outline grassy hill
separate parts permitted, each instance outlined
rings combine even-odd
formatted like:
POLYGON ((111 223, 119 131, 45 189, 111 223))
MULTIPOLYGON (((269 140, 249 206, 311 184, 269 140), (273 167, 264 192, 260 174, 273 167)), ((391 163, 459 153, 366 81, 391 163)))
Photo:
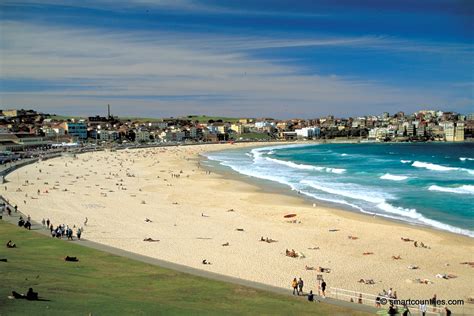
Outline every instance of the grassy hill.
POLYGON ((78 241, 71 242, 53 239, 35 232, 26 230, 0 220, 0 258, 6 258, 9 262, 0 262, 0 315, 100 315, 144 315, 167 314, 225 314, 310 315, 362 315, 362 313, 322 303, 310 303, 301 298, 279 295, 236 285, 202 278, 117 256, 78 245, 78 241), (37 292, 43 301, 11 300, 6 297, 14 290, 24 294, 30 286, 37 292), (79 257, 79 262, 66 262, 62 259, 67 255, 79 257), (19 248, 9 249, 4 246, 11 238, 19 248))

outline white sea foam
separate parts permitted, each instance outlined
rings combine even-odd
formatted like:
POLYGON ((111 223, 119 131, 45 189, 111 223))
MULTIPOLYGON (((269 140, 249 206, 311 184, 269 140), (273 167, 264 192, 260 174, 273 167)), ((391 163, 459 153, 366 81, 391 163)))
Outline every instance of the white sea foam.
POLYGON ((279 164, 287 166, 291 168, 305 170, 313 170, 320 171, 324 170, 324 167, 320 167, 316 166, 301 164, 294 163, 290 161, 286 161, 272 158, 266 157, 266 160, 269 161, 279 164))
POLYGON ((467 161, 465 160, 470 161, 474 161, 474 158, 464 157, 462 157, 458 158, 462 161, 467 161))
POLYGON ((416 209, 408 209, 394 206, 388 203, 382 203, 376 206, 384 212, 399 215, 394 217, 390 216, 385 216, 388 217, 398 219, 411 218, 409 219, 415 220, 415 223, 425 224, 426 225, 440 229, 472 237, 474 237, 474 232, 466 229, 462 229, 457 227, 424 217, 424 216, 416 211, 416 209))
POLYGON ((407 179, 409 177, 405 176, 394 175, 387 173, 380 177, 380 179, 396 181, 402 181, 407 179))
POLYGON ((348 156, 348 154, 344 153, 342 153, 341 156, 348 156))
POLYGON ((436 185, 431 185, 428 189, 428 190, 433 191, 437 191, 449 193, 460 194, 474 194, 474 185, 463 185, 459 187, 444 187, 436 185))
POLYGON ((307 180, 301 180, 300 183, 305 184, 317 190, 336 195, 346 197, 357 200, 361 200, 372 203, 376 204, 385 202, 386 198, 389 198, 389 196, 379 192, 367 192, 366 188, 361 187, 353 185, 352 186, 348 185, 332 183, 320 183, 315 181, 307 180))
POLYGON ((340 174, 346 172, 346 169, 317 166, 312 165, 300 164, 294 163, 290 161, 286 161, 267 157, 265 159, 268 161, 287 166, 291 168, 303 170, 326 171, 324 172, 340 174))
POLYGON ((429 163, 417 161, 414 161, 412 165, 413 167, 424 168, 429 170, 440 171, 452 171, 459 170, 459 168, 452 167, 448 167, 440 165, 429 163))
POLYGON ((443 171, 441 172, 448 171, 465 171, 469 173, 474 175, 474 170, 462 168, 454 167, 449 167, 441 165, 424 162, 416 161, 412 164, 413 167, 422 168, 435 171, 443 171))
POLYGON ((406 163, 410 163, 413 161, 409 160, 400 160, 400 162, 406 164, 406 163))

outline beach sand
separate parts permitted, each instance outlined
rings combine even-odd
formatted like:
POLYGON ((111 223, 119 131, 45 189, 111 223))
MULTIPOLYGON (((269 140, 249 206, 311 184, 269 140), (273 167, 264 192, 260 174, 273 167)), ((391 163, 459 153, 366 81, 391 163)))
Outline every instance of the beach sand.
POLYGON ((263 190, 244 177, 206 172, 199 162, 199 155, 204 152, 236 148, 250 144, 222 144, 129 150, 89 153, 74 157, 60 157, 24 167, 8 175, 4 195, 23 212, 37 221, 48 218, 56 225, 64 223, 84 227, 83 238, 144 255, 218 273, 287 288, 294 277, 301 277, 305 282, 305 290, 317 290, 316 271, 306 270, 305 266, 330 268, 332 272, 323 274, 328 286, 375 294, 393 287, 400 299, 428 299, 437 294, 438 299, 465 299, 474 296, 474 268, 459 263, 474 261, 474 239, 458 235, 385 220, 381 218, 328 208, 296 196, 263 190), (425 243, 430 249, 413 246, 413 242, 403 242, 401 236, 425 243), (304 254, 304 258, 292 258, 285 255, 286 248, 304 254), (289 213, 297 213, 297 223, 291 223, 282 216, 289 213), (440 273, 458 276, 448 280, 434 277, 440 273), (413 281, 418 278, 431 280, 433 284, 418 284, 413 281), (375 285, 360 284, 359 279, 374 279, 375 285), (278 241, 273 243, 259 241, 262 235, 278 241), (145 238, 159 239, 159 242, 144 242, 145 238), (419 266, 417 270, 408 269, 409 264, 419 266), (212 265, 202 265, 202 259, 210 261, 212 265), (391 256, 401 256, 399 261, 391 256), (86 216, 89 222, 84 226, 86 216))

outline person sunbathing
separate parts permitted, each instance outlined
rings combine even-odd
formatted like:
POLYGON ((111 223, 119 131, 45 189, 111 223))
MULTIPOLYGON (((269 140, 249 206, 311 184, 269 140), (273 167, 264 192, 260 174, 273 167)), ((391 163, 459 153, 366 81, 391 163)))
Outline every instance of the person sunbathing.
POLYGON ((405 242, 408 242, 415 241, 409 238, 407 238, 401 237, 401 240, 405 242))
POLYGON ((9 240, 6 245, 7 248, 16 248, 16 244, 14 243, 10 240, 9 240))
POLYGON ((396 256, 394 256, 393 254, 392 259, 396 260, 400 260, 401 258, 401 256, 400 255, 396 256))
POLYGON ((375 282, 373 279, 365 279, 367 280, 363 279, 361 279, 357 282, 367 284, 371 285, 376 283, 375 282))
POLYGON ((352 240, 356 240, 359 239, 359 238, 355 236, 349 235, 348 238, 352 240))
POLYGON ((330 273, 331 271, 332 270, 328 268, 318 267, 318 272, 326 273, 330 273))
POLYGON ((268 244, 269 243, 277 242, 277 241, 267 237, 265 240, 268 244))
POLYGON ((230 245, 229 242, 225 242, 227 243, 222 244, 222 246, 229 246, 230 245))
POLYGON ((142 241, 151 242, 158 242, 161 240, 149 238, 146 238, 142 241))
POLYGON ((414 265, 410 265, 409 264, 408 269, 413 269, 414 270, 419 269, 419 266, 414 265))
POLYGON ((202 262, 202 264, 207 265, 211 265, 211 262, 208 262, 205 258, 202 262))
POLYGON ((305 269, 306 270, 315 270, 315 268, 310 266, 307 266, 306 264, 305 269))
POLYGON ((375 253, 371 252, 364 252, 363 255, 372 255, 375 253))
POLYGON ((317 247, 311 247, 307 249, 311 250, 318 250, 321 248, 317 247))
POLYGON ((264 242, 265 240, 263 237, 263 235, 260 240, 260 241, 264 242))
POLYGON ((448 279, 457 278, 457 276, 452 274, 437 274, 436 276, 437 278, 448 279))

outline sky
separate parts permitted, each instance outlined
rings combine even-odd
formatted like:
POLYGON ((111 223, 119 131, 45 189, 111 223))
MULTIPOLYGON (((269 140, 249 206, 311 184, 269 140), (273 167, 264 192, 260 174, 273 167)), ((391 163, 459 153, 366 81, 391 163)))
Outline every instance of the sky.
POLYGON ((343 117, 403 111, 410 113, 423 109, 436 109, 466 113, 474 113, 474 1, 465 0, 305 0, 291 1, 269 0, 129 0, 67 0, 21 1, 1 0, 0 5, 0 108, 32 108, 43 112, 67 115, 104 115, 109 103, 115 116, 165 117, 197 114, 239 117, 310 118, 332 114, 343 117))

